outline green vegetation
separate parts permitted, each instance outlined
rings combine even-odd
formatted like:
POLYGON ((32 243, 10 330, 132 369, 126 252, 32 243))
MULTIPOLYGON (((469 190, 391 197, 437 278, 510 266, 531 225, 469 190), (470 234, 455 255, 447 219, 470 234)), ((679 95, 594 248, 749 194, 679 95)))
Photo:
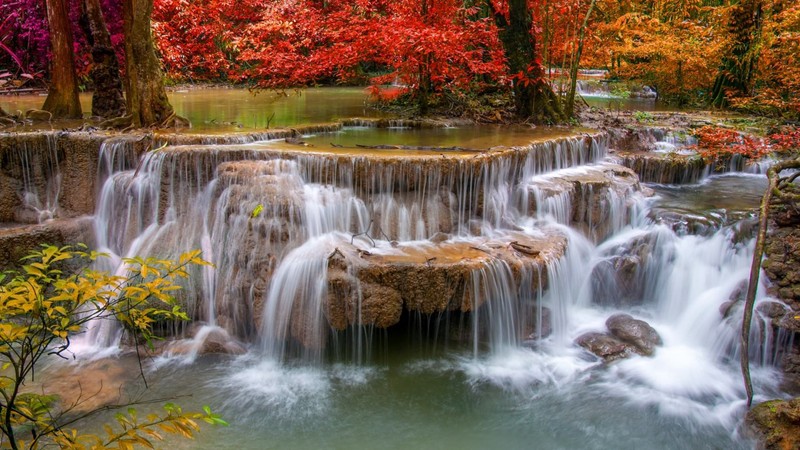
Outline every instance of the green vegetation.
POLYGON ((43 246, 23 259, 21 270, 0 274, 0 359, 3 363, 0 382, 0 445, 14 449, 36 449, 55 445, 64 448, 112 448, 127 449, 139 445, 152 448, 152 440, 162 440, 162 433, 191 437, 199 429, 198 420, 221 425, 227 424, 207 407, 201 413, 185 412, 175 405, 167 403, 162 414, 151 414, 140 420, 133 408, 114 416, 118 427, 104 426, 106 436, 87 434, 70 428, 74 423, 103 409, 77 414, 60 404, 56 395, 33 392, 25 386, 32 380, 43 358, 49 355, 64 357, 69 353, 70 337, 81 332, 89 322, 102 319, 119 320, 136 341, 152 346, 154 322, 161 320, 188 320, 171 294, 181 288, 176 282, 188 276, 187 268, 192 265, 209 265, 200 256, 198 251, 186 253, 176 261, 134 258, 123 260, 128 268, 125 276, 112 275, 91 269, 90 264, 102 254, 87 251, 84 246, 66 247, 43 246))

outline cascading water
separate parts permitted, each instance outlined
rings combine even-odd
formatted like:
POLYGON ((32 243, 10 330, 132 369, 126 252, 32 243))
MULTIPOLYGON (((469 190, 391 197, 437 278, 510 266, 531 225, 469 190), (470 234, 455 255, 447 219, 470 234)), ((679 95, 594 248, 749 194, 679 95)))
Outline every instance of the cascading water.
MULTIPOLYGON (((223 390, 231 395, 226 408, 259 411, 259 404, 295 408, 299 403, 325 409, 326 392, 334 385, 358 389, 382 376, 369 367, 327 368, 323 363, 343 335, 355 340, 352 361, 364 361, 363 354, 380 354, 371 346, 379 329, 401 320, 393 308, 433 318, 439 339, 457 341, 466 334, 470 336, 465 346, 451 345, 436 363, 405 364, 407 372, 462 377, 474 392, 494 385, 513 392, 535 392, 547 402, 549 388, 623 405, 655 408, 661 414, 690 420, 708 426, 732 427, 744 397, 738 375, 737 314, 722 316, 720 309, 747 277, 753 242, 735 238, 731 227, 707 236, 681 235, 649 216, 651 202, 635 175, 622 167, 600 163, 606 152, 604 139, 583 137, 549 141, 506 153, 445 157, 437 154, 405 158, 299 152, 266 151, 257 145, 206 150, 183 146, 146 155, 138 167, 128 163, 108 163, 95 221, 100 248, 115 255, 172 257, 198 247, 216 267, 198 271, 186 297, 203 301, 186 305, 194 318, 205 326, 194 330, 196 343, 189 352, 194 362, 204 339, 238 340, 255 344, 234 364, 235 376, 221 374, 223 390), (585 332, 607 333, 606 319, 621 311, 648 322, 664 340, 651 357, 635 355, 607 366, 574 343, 585 332), (440 306, 432 307, 414 297, 419 277, 436 277, 439 270, 456 284, 435 286, 444 298, 440 306), (547 246, 560 239, 567 243, 560 251, 547 246)), ((765 344, 752 345, 759 396, 775 390, 772 350, 765 344)), ((96 343, 108 345, 118 338, 119 329, 94 332, 96 343)))

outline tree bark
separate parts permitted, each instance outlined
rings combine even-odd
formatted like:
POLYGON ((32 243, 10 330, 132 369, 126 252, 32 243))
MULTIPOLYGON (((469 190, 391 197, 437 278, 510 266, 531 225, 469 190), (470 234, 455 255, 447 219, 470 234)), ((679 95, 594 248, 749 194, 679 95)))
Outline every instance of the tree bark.
POLYGON ((90 76, 94 85, 94 90, 92 100, 92 115, 107 118, 123 116, 126 112, 126 108, 118 60, 112 44, 109 32, 98 0, 85 0, 84 4, 92 39, 92 54, 93 64, 90 72, 90 76))
POLYGON ((574 104, 577 87, 577 77, 581 55, 583 50, 585 38, 585 33, 590 17, 595 5, 596 0, 592 0, 590 4, 586 15, 581 26, 579 33, 578 47, 570 69, 570 88, 568 94, 566 105, 566 116, 571 118, 574 114, 574 104))
POLYGON ((52 54, 51 71, 51 84, 43 109, 50 112, 54 118, 82 118, 82 113, 78 93, 78 87, 73 56, 73 39, 65 0, 46 0, 46 5, 52 54))
MULTIPOLYGON (((495 21, 500 29, 500 34, 508 64, 510 74, 517 76, 513 88, 515 108, 518 117, 524 119, 530 119, 538 123, 556 123, 563 122, 565 118, 561 109, 560 101, 547 81, 542 66, 536 59, 536 48, 534 35, 531 31, 532 23, 532 15, 526 0, 509 0, 509 18, 494 10, 495 21)), ((490 0, 489 5, 493 8, 490 0)))
POLYGON ((127 109, 132 121, 132 125, 139 127, 158 126, 170 126, 174 123, 175 117, 174 111, 167 97, 164 85, 164 81, 159 61, 156 56, 151 31, 151 17, 153 6, 153 0, 123 0, 123 11, 127 77, 127 109))

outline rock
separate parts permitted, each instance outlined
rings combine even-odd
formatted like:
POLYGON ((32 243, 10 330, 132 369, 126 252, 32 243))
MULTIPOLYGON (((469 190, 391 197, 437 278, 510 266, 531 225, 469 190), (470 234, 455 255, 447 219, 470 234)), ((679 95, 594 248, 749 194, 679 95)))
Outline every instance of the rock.
POLYGON ((530 332, 527 335, 524 341, 529 341, 547 337, 551 335, 553 330, 552 327, 552 314, 550 309, 546 307, 541 307, 541 321, 539 321, 535 314, 531 318, 530 332), (541 322, 541 327, 537 326, 541 322))
POLYGON ((613 336, 604 333, 596 332, 588 332, 578 337, 575 341, 578 345, 601 358, 606 362, 609 362, 629 357, 636 352, 633 346, 613 336))
POLYGON ((441 243, 448 240, 451 236, 449 234, 441 232, 438 232, 431 236, 430 241, 434 243, 441 243))
POLYGON ((800 449, 800 397, 789 401, 781 400, 772 400, 758 404, 746 414, 745 426, 760 442, 759 448, 770 450, 787 449, 800 449))
POLYGON ((654 242, 659 237, 655 234, 648 234, 643 236, 639 236, 627 242, 604 251, 602 255, 603 260, 592 269, 591 280, 595 302, 604 306, 611 306, 619 308, 642 304, 644 300, 644 290, 646 285, 648 262, 654 258, 658 258, 658 255, 653 255, 654 242))
POLYGON ((644 321, 636 319, 627 314, 615 314, 607 319, 606 325, 613 336, 636 347, 638 353, 648 356, 653 354, 657 345, 661 345, 662 341, 660 336, 649 324, 644 321))
POLYGON ((231 338, 231 336, 224 330, 220 328, 215 328, 203 336, 198 335, 195 339, 202 339, 202 345, 199 350, 199 354, 227 354, 240 355, 246 353, 246 349, 239 343, 231 338))
POLYGON ((759 303, 756 309, 763 317, 771 319, 781 318, 786 314, 787 310, 786 306, 784 304, 774 301, 764 301, 759 303))
POLYGON ((724 318, 728 318, 733 311, 738 302, 734 300, 730 300, 721 304, 719 308, 720 315, 724 318))

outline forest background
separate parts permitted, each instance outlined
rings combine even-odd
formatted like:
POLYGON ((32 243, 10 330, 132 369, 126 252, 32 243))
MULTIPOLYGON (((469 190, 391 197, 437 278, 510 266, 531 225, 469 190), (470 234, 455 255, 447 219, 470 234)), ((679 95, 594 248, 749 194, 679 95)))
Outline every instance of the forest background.
MULTIPOLYGON (((636 81, 654 88, 661 100, 682 105, 711 105, 776 116, 792 121, 800 119, 800 5, 793 1, 769 0, 715 1, 704 0, 622 1, 600 0, 485 0, 153 0, 152 30, 157 52, 170 83, 226 83, 258 89, 282 89, 315 85, 368 85, 373 98, 380 101, 411 100, 423 113, 442 104, 457 114, 475 104, 475 98, 487 98, 549 79, 560 77, 562 94, 566 94, 577 67, 607 69, 611 80, 636 81), (520 14, 528 15, 521 25, 528 27, 533 51, 516 62, 509 51, 509 31, 520 14)), ((50 83, 52 55, 45 0, 0 0, 0 89, 50 83)), ((75 69, 82 89, 92 89, 90 77, 92 39, 85 0, 62 0, 69 12, 75 58, 75 69)), ((125 69, 122 1, 99 1, 120 66, 125 69)), ((571 103, 557 117, 562 119, 571 116, 571 103)))

